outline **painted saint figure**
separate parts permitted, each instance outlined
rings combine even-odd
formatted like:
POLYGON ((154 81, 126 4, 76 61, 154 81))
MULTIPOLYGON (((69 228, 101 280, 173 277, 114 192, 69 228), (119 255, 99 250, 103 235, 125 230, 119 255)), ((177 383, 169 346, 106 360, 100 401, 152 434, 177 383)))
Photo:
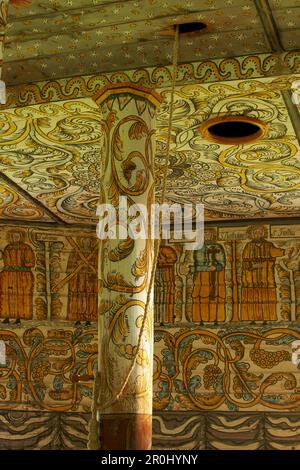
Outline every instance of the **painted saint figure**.
POLYGON ((155 277, 154 303, 155 307, 155 322, 162 324, 167 323, 174 323, 175 309, 175 264, 177 260, 177 254, 173 248, 166 246, 161 246, 159 252, 155 277))
POLYGON ((277 320, 276 305, 277 304, 275 274, 275 266, 276 258, 284 255, 285 250, 278 248, 271 242, 266 240, 267 234, 264 226, 259 225, 249 227, 248 231, 249 235, 252 240, 245 245, 242 257, 242 277, 241 300, 241 320, 260 321, 277 320))
POLYGON ((192 313, 192 318, 194 322, 206 321, 211 322, 225 321, 225 301, 226 297, 225 278, 225 254, 223 246, 216 242, 216 234, 212 229, 205 231, 205 241, 202 248, 194 251, 194 273, 192 297, 193 302, 192 313))
POLYGON ((66 271, 70 274, 68 294, 68 302, 67 319, 77 321, 97 321, 97 295, 98 291, 97 284, 97 273, 98 253, 94 249, 93 239, 88 238, 82 238, 78 249, 70 253, 66 271), (91 257, 92 251, 95 251, 93 255, 91 257))
POLYGON ((24 233, 20 231, 9 232, 9 243, 2 252, 0 250, 0 255, 3 260, 4 266, 0 274, 0 316, 5 317, 7 321, 9 318, 18 319, 31 319, 33 316, 33 299, 34 277, 31 270, 35 264, 35 258, 34 253, 30 246, 23 241, 24 233))

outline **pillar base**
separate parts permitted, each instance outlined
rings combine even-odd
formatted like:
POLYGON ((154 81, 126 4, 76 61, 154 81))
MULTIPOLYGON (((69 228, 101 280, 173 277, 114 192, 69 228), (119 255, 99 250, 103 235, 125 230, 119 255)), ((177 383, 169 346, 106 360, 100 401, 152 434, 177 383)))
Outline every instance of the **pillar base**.
POLYGON ((110 414, 110 415, 101 415, 101 449, 106 450, 151 450, 152 444, 152 415, 146 414, 110 414))

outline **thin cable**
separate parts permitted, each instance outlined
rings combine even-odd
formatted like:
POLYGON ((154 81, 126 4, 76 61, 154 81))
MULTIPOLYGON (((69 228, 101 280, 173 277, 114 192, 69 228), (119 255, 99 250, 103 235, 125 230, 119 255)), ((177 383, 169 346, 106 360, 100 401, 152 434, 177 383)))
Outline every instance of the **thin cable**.
MULTIPOLYGON (((168 133, 166 149, 163 177, 163 186, 161 196, 161 203, 165 202, 165 197, 167 181, 167 173, 169 168, 170 154, 171 137, 172 129, 172 124, 174 108, 174 99, 175 89, 177 74, 178 54, 179 46, 179 26, 177 23, 175 31, 175 37, 173 47, 173 60, 172 81, 172 85, 170 99, 170 110, 168 124, 168 133)), ((161 230, 161 223, 160 228, 161 230)))
MULTIPOLYGON (((172 122, 174 106, 174 97, 177 71, 179 36, 179 25, 176 25, 175 37, 173 47, 173 66, 172 83, 170 103, 170 109, 168 125, 168 134, 163 175, 163 186, 161 198, 161 204, 163 204, 165 200, 166 187, 170 156, 170 150, 172 126, 172 122)), ((154 282, 161 238, 162 225, 161 220, 161 214, 160 212, 159 229, 159 235, 154 252, 153 269, 152 267, 147 295, 144 316, 139 335, 137 347, 131 366, 121 389, 116 397, 117 401, 119 399, 123 392, 134 369, 141 344, 149 311, 152 291, 154 286, 154 282)))

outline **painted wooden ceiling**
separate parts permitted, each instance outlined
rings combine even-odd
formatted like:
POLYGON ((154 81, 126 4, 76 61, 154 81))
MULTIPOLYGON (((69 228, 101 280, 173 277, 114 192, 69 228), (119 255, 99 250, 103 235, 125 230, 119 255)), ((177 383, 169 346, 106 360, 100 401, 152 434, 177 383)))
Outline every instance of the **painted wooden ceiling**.
MULTIPOLYGON (((217 220, 280 217, 298 217, 300 205, 300 155, 296 124, 292 120, 283 89, 290 86, 293 76, 282 79, 271 78, 179 86, 175 94, 175 111, 173 115, 171 156, 167 187, 168 200, 174 202, 185 202, 204 203, 206 211, 206 219, 217 220), (268 124, 268 133, 257 142, 237 145, 220 144, 206 140, 199 132, 199 126, 208 119, 228 113, 256 118, 268 124)), ((102 136, 100 126, 101 114, 93 100, 89 98, 1 110, 0 175, 1 196, 0 205, 0 217, 83 224, 96 223, 95 212, 100 190, 102 136), (36 211, 31 210, 36 204, 36 211)), ((162 186, 162 171, 167 138, 170 95, 169 89, 161 89, 164 101, 157 115, 156 185, 158 197, 162 186)))
POLYGON ((183 3, 176 0, 58 0, 11 0, 5 44, 3 77, 7 83, 11 84, 84 74, 113 71, 170 64, 173 38, 161 34, 177 23, 199 21, 207 24, 207 30, 200 34, 181 37, 179 52, 179 62, 199 61, 204 58, 218 58, 239 56, 281 50, 296 50, 300 43, 300 7, 299 0, 200 0, 187 0, 183 3))
MULTIPOLYGON (((175 94, 175 111, 173 115, 172 138, 173 142, 167 188, 169 201, 204 203, 206 220, 239 219, 273 217, 299 217, 300 199, 300 161, 299 138, 300 134, 299 121, 293 122, 290 110, 289 93, 281 89, 292 79, 291 75, 287 81, 272 79, 249 80, 215 83, 208 85, 188 85, 178 88, 175 94), (205 139, 199 129, 202 123, 212 118, 226 115, 245 116, 259 120, 267 124, 268 130, 265 136, 254 142, 246 144, 221 144, 205 139)), ((170 91, 163 92, 164 103, 158 114, 157 189, 161 186, 164 149, 166 145, 167 121, 169 111, 170 91)))
MULTIPOLYGON (((95 75, 85 80, 81 75, 136 69, 135 76, 145 77, 150 66, 161 66, 171 62, 172 37, 162 36, 161 32, 177 22, 204 21, 209 25, 207 31, 195 36, 181 37, 179 60, 190 65, 180 68, 181 80, 176 89, 172 133, 171 155, 167 186, 168 200, 174 202, 202 202, 205 206, 206 220, 237 220, 286 217, 300 217, 300 127, 299 108, 292 104, 289 90, 293 81, 299 77, 300 54, 296 50, 300 42, 300 5, 298 0, 254 0, 202 1, 192 0, 182 3, 172 0, 113 1, 53 0, 41 1, 15 0, 10 6, 8 30, 5 41, 3 77, 19 97, 18 105, 1 106, 0 115, 0 220, 90 225, 96 223, 95 212, 100 190, 102 137, 99 124, 101 116, 92 98, 91 83, 102 84, 95 75), (256 118, 268 123, 268 134, 253 144, 225 145, 207 141, 199 132, 199 126, 209 118, 230 113, 256 118), (259 62, 257 54, 261 52, 277 54, 291 50, 289 61, 294 64, 293 72, 279 61, 272 73, 248 79, 259 62), (197 69, 205 68, 205 84, 196 78, 185 83, 185 75, 198 59, 226 58, 245 55, 246 59, 210 63, 202 62, 197 69), (66 76, 76 77, 63 96, 59 79, 66 76), (239 80, 218 81, 218 76, 232 76, 240 76, 239 80), (42 84, 30 85, 37 80, 45 80, 42 84), (215 63, 218 73, 209 70, 215 63), (18 84, 26 84, 28 93, 18 84)), ((165 99, 157 115, 156 183, 158 197, 162 183, 163 156, 166 146, 170 93, 169 88, 155 86, 165 99)), ((263 68, 267 69, 272 61, 267 57, 263 68)), ((161 76, 163 67, 156 67, 156 75, 161 76)))

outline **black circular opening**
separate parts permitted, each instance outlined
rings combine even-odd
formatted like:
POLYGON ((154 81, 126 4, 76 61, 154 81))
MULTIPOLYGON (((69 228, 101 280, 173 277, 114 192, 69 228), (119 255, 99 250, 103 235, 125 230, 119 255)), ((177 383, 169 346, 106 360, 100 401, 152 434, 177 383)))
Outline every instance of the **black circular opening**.
POLYGON ((254 136, 256 134, 261 130, 259 126, 253 123, 242 121, 226 121, 221 123, 212 124, 208 129, 210 134, 216 137, 225 138, 242 138, 254 136))
MULTIPOLYGON (((199 22, 190 22, 192 23, 187 23, 179 24, 179 34, 195 33, 198 32, 202 31, 207 28, 207 25, 205 23, 199 22)), ((176 29, 176 25, 174 25, 174 29, 176 29)))

